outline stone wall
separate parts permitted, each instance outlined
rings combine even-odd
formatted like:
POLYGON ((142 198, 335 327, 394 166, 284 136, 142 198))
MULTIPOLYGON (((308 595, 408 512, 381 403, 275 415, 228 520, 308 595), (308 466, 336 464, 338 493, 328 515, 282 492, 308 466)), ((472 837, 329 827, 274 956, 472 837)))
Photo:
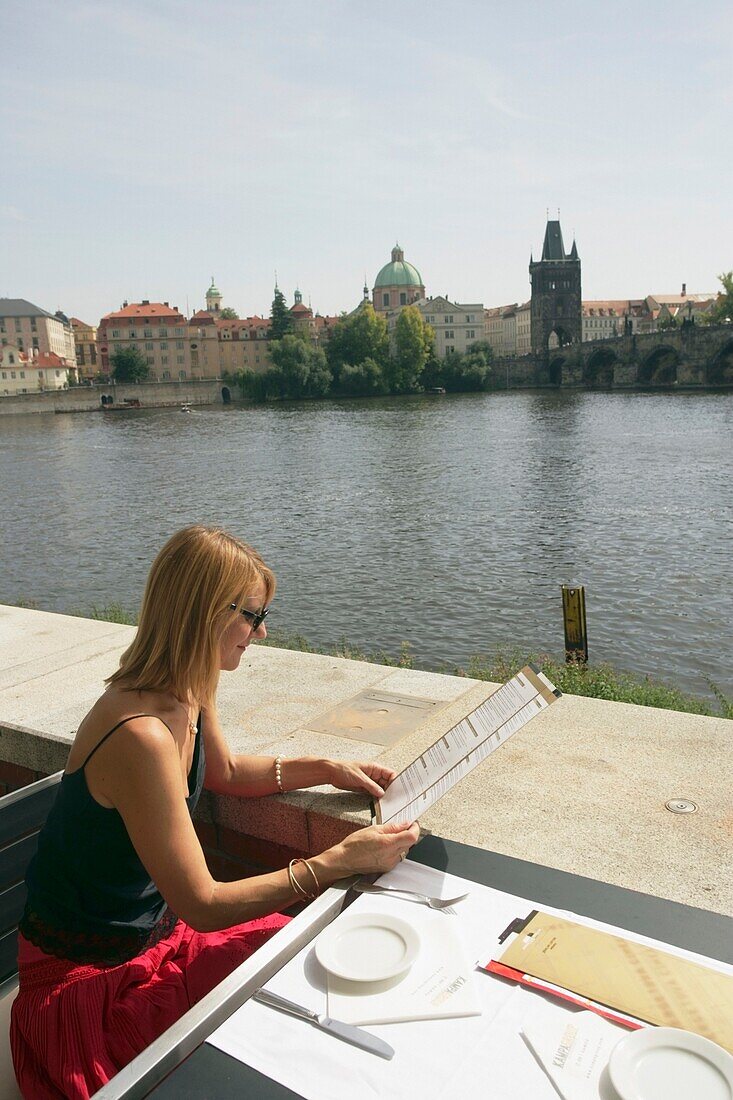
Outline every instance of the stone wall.
POLYGON ((38 413, 93 412, 101 409, 101 395, 113 395, 116 405, 122 405, 125 398, 138 399, 143 407, 175 407, 185 402, 194 405, 223 404, 222 389, 227 385, 219 379, 129 384, 115 384, 71 387, 67 390, 53 392, 48 391, 0 397, 0 415, 38 413))

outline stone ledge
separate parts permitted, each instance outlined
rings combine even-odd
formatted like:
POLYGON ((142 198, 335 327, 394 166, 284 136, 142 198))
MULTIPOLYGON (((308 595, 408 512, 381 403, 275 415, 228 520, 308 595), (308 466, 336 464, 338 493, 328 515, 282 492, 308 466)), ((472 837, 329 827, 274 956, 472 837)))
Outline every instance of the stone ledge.
MULTIPOLYGON (((444 837, 722 913, 733 913, 733 874, 727 854, 733 839, 733 725, 726 720, 567 696, 514 737, 422 817, 421 827, 444 837), (678 817, 664 808, 666 800, 684 796, 699 804, 697 813, 678 817)), ((219 696, 222 725, 235 751, 284 755, 311 754, 343 759, 377 759, 399 771, 496 688, 485 682, 266 647, 251 648, 237 673, 222 676, 219 696), (308 726, 327 711, 367 687, 431 698, 448 704, 391 748, 312 731, 308 726)), ((103 681, 132 637, 133 629, 48 613, 0 606, 0 656, 5 670, 0 681, 0 760, 26 771, 2 773, 18 778, 48 774, 63 767, 76 725, 103 688, 103 681)), ((217 875, 248 874, 327 847, 370 820, 365 797, 320 788, 252 801, 205 794, 196 817, 205 851, 217 875)))

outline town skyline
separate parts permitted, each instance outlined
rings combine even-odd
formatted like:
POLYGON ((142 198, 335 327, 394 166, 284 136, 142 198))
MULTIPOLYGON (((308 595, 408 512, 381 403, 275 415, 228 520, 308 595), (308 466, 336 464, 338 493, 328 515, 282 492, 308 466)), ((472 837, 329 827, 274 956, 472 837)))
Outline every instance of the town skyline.
POLYGON ((546 215, 559 213, 568 243, 575 235, 584 265, 583 298, 611 299, 689 287, 708 292, 731 266, 729 245, 720 230, 731 214, 729 146, 723 139, 733 101, 727 46, 733 36, 733 11, 720 0, 705 0, 693 22, 682 0, 671 0, 662 11, 592 0, 545 8, 520 0, 506 13, 473 0, 458 0, 449 14, 410 0, 396 9, 379 1, 369 7, 315 0, 306 11, 289 0, 273 6, 215 0, 203 10, 189 0, 161 4, 155 11, 134 0, 121 12, 110 2, 28 0, 20 20, 7 5, 0 13, 0 30, 9 56, 29 57, 31 24, 33 80, 18 80, 8 66, 1 75, 0 135, 5 185, 0 203, 0 295, 21 295, 93 321, 131 297, 173 301, 193 313, 212 272, 238 311, 267 313, 275 279, 291 300, 295 286, 325 316, 353 308, 397 240, 422 274, 429 294, 495 305, 527 299, 529 254, 540 250, 546 215))

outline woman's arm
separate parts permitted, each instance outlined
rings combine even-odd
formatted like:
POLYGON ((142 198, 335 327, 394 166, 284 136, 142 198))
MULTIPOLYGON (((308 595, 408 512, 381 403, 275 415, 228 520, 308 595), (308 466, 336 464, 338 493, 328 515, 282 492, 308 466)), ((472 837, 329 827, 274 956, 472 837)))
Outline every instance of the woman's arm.
MULTIPOLYGON (((206 764, 205 787, 215 792, 247 797, 258 797, 277 793, 279 789, 276 782, 275 759, 271 756, 236 755, 231 752, 221 729, 215 707, 202 710, 202 727, 206 748, 206 764)), ((379 799, 394 776, 393 770, 375 763, 344 762, 315 757, 287 757, 282 760, 281 771, 282 784, 285 791, 300 789, 329 783, 342 790, 363 791, 379 799)))
MULTIPOLYGON (((180 757, 168 730, 154 719, 144 718, 128 725, 125 739, 112 739, 95 754, 97 786, 120 813, 138 855, 171 910, 198 931, 216 930, 271 913, 298 901, 286 869, 234 882, 219 883, 210 874, 186 804, 180 757)), ((383 872, 391 869, 418 838, 418 826, 414 825, 374 826, 359 830, 322 854, 308 859, 322 890, 349 874, 383 872)), ((306 869, 298 869, 298 880, 309 893, 312 887, 306 869)))

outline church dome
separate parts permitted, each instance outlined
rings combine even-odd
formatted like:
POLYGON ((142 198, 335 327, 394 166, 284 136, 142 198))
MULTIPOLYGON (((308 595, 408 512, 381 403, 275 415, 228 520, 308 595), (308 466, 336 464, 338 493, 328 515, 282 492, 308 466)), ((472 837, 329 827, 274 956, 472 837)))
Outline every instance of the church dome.
POLYGON ((403 252, 397 244, 392 251, 391 261, 380 270, 375 281, 375 289, 383 287, 406 286, 422 287, 423 283, 420 273, 413 265, 405 261, 403 252))

